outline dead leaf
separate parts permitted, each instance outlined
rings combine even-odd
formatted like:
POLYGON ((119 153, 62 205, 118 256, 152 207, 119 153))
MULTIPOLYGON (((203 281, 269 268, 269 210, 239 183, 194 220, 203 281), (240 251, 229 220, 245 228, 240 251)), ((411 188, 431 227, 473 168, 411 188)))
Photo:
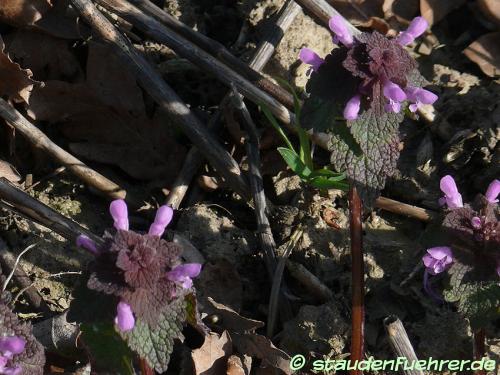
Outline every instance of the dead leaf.
POLYGON ((236 311, 240 311, 242 302, 243 289, 239 273, 236 270, 234 265, 224 259, 218 259, 215 261, 206 263, 203 268, 202 272, 198 278, 199 282, 198 296, 202 298, 210 297, 222 304, 236 311))
POLYGON ((6 95, 16 101, 23 101, 28 102, 33 87, 36 82, 31 79, 33 73, 28 69, 22 69, 19 64, 13 62, 5 51, 5 45, 2 38, 0 36, 0 96, 6 95))
POLYGON ((33 73, 33 77, 39 81, 56 80, 62 80, 74 82, 78 82, 84 79, 82 70, 75 56, 70 51, 68 46, 69 42, 39 32, 28 30, 20 30, 11 33, 5 37, 6 51, 22 66, 30 69, 33 73))
POLYGON ((343 0, 333 0, 328 2, 341 14, 347 19, 354 24, 358 25, 364 22, 368 21, 369 17, 383 17, 382 6, 384 0, 353 0, 349 1, 343 0))
POLYGON ((17 170, 9 163, 5 161, 0 159, 0 178, 4 177, 5 178, 10 181, 15 183, 20 181, 21 177, 17 170))
POLYGON ((377 17, 370 17, 367 21, 359 24, 358 26, 371 29, 377 31, 383 35, 385 35, 389 32, 390 28, 390 26, 384 19, 377 17))
POLYGON ((40 20, 38 20, 34 26, 38 29, 52 36, 65 39, 87 39, 90 35, 90 30, 87 25, 78 21, 79 14, 70 4, 70 0, 57 0, 52 8, 46 12, 40 20))
POLYGON ((224 374, 226 367, 227 357, 232 354, 232 345, 230 336, 227 332, 223 332, 221 336, 213 332, 206 336, 203 345, 198 349, 193 350, 192 354, 192 358, 196 375, 215 375, 224 374))
POLYGON ((51 7, 51 3, 47 0, 2 0, 0 10, 0 21, 10 25, 18 27, 22 26, 33 25, 38 20, 42 18, 43 14, 47 12, 51 7))
POLYGON ((264 336, 252 333, 240 334, 235 333, 232 336, 234 346, 240 354, 250 355, 252 357, 256 357, 262 360, 262 365, 267 367, 270 366, 279 369, 288 375, 292 373, 290 366, 290 358, 287 353, 275 347, 269 339, 264 336))
POLYGON ((206 307, 202 310, 206 313, 210 315, 214 314, 218 316, 220 320, 217 324, 226 330, 230 331, 231 333, 235 332, 240 333, 255 331, 256 329, 264 327, 264 323, 260 321, 247 318, 243 317, 236 312, 230 308, 222 304, 215 302, 212 298, 208 297, 206 307))
POLYGON ((247 356, 244 357, 246 361, 242 362, 241 358, 236 355, 231 355, 228 360, 227 363, 227 368, 226 375, 248 375, 250 374, 251 366, 251 357, 247 356))
POLYGON ((382 7, 384 14, 384 18, 388 19, 394 16, 399 19, 410 21, 416 16, 419 11, 419 0, 385 0, 382 7))
POLYGON ((488 19, 492 22, 498 26, 500 26, 500 1, 496 0, 477 0, 476 2, 479 8, 488 19))
POLYGON ((472 61, 477 64, 482 71, 487 75, 491 77, 498 76, 500 75, 500 32, 494 32, 483 35, 471 44, 464 50, 464 54, 472 61))
POLYGON ((455 9, 463 5, 466 0, 420 0, 420 14, 428 21, 430 26, 431 26, 437 23, 441 20, 448 14, 455 9))

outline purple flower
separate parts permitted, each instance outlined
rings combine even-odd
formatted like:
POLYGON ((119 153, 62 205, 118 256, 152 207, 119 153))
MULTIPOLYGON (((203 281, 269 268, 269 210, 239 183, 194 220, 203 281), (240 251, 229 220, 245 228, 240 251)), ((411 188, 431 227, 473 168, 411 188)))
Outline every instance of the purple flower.
POLYGON ((149 234, 161 237, 167 225, 171 222, 173 215, 173 209, 170 207, 165 205, 160 207, 157 211, 154 222, 150 225, 149 234))
POLYGON ((97 255, 99 252, 96 245, 94 241, 87 236, 83 234, 81 234, 77 237, 76 241, 76 245, 83 248, 87 250, 95 255, 97 255))
POLYGON ((316 72, 322 64, 324 63, 324 59, 318 56, 315 52, 308 48, 302 48, 299 53, 299 58, 302 62, 306 64, 311 65, 311 69, 316 72))
POLYGON ((412 21, 406 31, 402 32, 397 38, 398 43, 405 46, 411 43, 418 37, 424 33, 428 26, 428 22, 422 17, 415 17, 412 21))
POLYGON ((340 16, 333 16, 329 21, 329 26, 332 32, 335 33, 334 39, 334 43, 337 44, 341 43, 347 47, 352 47, 354 40, 352 35, 349 31, 347 27, 346 21, 340 16))
POLYGON ((426 271, 433 275, 443 272, 453 261, 451 248, 442 246, 444 247, 434 247, 427 250, 427 254, 422 258, 423 262, 426 267, 426 271))
POLYGON ((490 183, 490 184, 485 194, 486 199, 491 203, 498 203, 499 200, 497 198, 500 193, 500 182, 497 178, 490 183))
POLYGON ((473 216, 470 221, 472 228, 477 230, 481 229, 482 223, 480 218, 476 216, 473 216))
POLYGON ((122 332, 126 332, 132 330, 135 325, 135 319, 132 311, 130 305, 122 301, 117 304, 117 314, 115 318, 115 323, 122 332))
POLYGON ((114 220, 114 227, 118 230, 129 230, 128 212, 127 205, 125 201, 121 199, 111 201, 110 208, 110 213, 114 220))
POLYGON ((455 182, 452 176, 448 175, 443 177, 440 181, 440 187, 441 191, 446 195, 440 200, 440 204, 441 203, 445 202, 450 209, 463 207, 462 197, 458 190, 455 182))
POLYGON ((167 273, 167 278, 171 281, 180 282, 183 288, 187 289, 192 287, 192 278, 198 276, 201 270, 201 264, 195 263, 188 263, 177 266, 167 273))
POLYGON ((347 120, 353 120, 357 119, 359 111, 360 111, 361 99, 361 95, 357 94, 358 95, 353 96, 346 104, 343 114, 344 118, 347 120))
POLYGON ((431 92, 427 90, 420 88, 416 87, 408 86, 405 90, 407 97, 409 101, 413 102, 413 104, 410 104, 409 108, 411 112, 416 112, 420 108, 422 104, 433 104, 438 98, 438 96, 431 92))
POLYGON ((385 97, 390 101, 385 107, 386 112, 392 112, 399 113, 401 107, 400 102, 406 99, 406 95, 404 91, 396 84, 388 80, 384 84, 383 89, 383 93, 385 97))
POLYGON ((25 339, 19 336, 7 336, 5 337, 0 337, 0 374, 11 375, 15 375, 20 374, 22 370, 20 366, 8 367, 7 364, 13 357, 15 355, 22 353, 25 349, 26 343, 25 339))

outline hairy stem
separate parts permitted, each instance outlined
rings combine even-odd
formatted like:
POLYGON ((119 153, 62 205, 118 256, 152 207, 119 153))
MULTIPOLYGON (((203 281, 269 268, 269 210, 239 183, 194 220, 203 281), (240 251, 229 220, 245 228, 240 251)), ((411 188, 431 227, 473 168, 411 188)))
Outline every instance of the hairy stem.
MULTIPOLYGON (((352 186, 349 192, 350 230, 351 242, 352 274, 352 328, 351 351, 351 361, 362 360, 364 351, 364 267, 362 245, 362 203, 355 187, 352 186)), ((350 375, 359 375, 363 373, 359 370, 355 369, 350 371, 350 375)))

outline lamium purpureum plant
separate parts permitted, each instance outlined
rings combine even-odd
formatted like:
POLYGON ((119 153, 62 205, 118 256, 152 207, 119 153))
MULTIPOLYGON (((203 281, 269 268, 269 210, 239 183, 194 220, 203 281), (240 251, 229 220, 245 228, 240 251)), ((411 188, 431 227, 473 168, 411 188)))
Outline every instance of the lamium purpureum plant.
POLYGON ((398 125, 403 121, 405 106, 411 112, 416 112, 421 105, 434 103, 438 98, 435 94, 422 88, 426 81, 417 70, 417 64, 404 47, 412 42, 425 31, 428 25, 424 18, 418 17, 413 20, 407 29, 395 38, 388 38, 375 31, 369 33, 365 32, 354 35, 349 32, 345 20, 341 17, 335 16, 330 19, 329 25, 333 35, 333 42, 339 46, 333 49, 329 55, 323 58, 307 48, 301 50, 299 58, 311 66, 311 75, 306 87, 309 97, 305 102, 301 114, 301 125, 318 132, 327 132, 330 136, 328 148, 331 152, 331 162, 338 171, 346 171, 349 182, 355 186, 363 199, 365 205, 370 206, 385 184, 386 178, 394 172, 399 154, 398 125))
MULTIPOLYGON (((0 291, 0 374, 7 375, 42 375, 45 362, 44 350, 42 346, 33 336, 31 332, 31 325, 25 322, 23 323, 19 321, 15 313, 9 308, 8 303, 11 295, 7 292, 0 291)), ((0 281, 2 278, 0 273, 0 281)))
POLYGON ((500 317, 500 279, 500 210, 498 204, 498 196, 500 192, 500 181, 496 179, 491 182, 484 195, 480 194, 470 204, 464 203, 453 177, 447 175, 440 180, 440 187, 444 195, 440 200, 441 204, 446 207, 445 215, 442 224, 443 239, 439 246, 428 249, 423 261, 425 266, 424 283, 424 289, 437 301, 456 303, 460 312, 470 321, 471 327, 475 330, 485 328, 491 321, 500 317), (430 285, 433 276, 446 272, 449 276, 449 285, 443 294, 444 299, 436 293, 430 285))
MULTIPOLYGON (((104 233, 102 244, 97 244, 85 235, 80 235, 76 243, 96 256, 89 268, 89 278, 86 284, 87 290, 77 294, 71 308, 70 315, 83 324, 84 340, 102 342, 103 338, 94 333, 100 329, 103 336, 111 337, 113 331, 119 334, 131 350, 135 352, 158 372, 166 372, 175 339, 183 340, 182 329, 188 318, 187 309, 192 314, 196 314, 192 279, 201 272, 201 263, 182 264, 180 257, 182 250, 178 245, 160 238, 173 216, 173 210, 167 206, 162 206, 157 210, 156 216, 147 233, 139 233, 129 229, 127 206, 123 200, 114 200, 109 207, 114 221, 114 231, 104 233), (97 305, 93 311, 89 311, 91 300, 97 305)), ((127 351, 122 348, 119 354, 109 353, 109 357, 127 357, 127 351)), ((95 350, 103 350, 102 345, 95 350)), ((91 342, 88 346, 97 346, 91 342)), ((112 340, 108 345, 113 346, 112 340)))

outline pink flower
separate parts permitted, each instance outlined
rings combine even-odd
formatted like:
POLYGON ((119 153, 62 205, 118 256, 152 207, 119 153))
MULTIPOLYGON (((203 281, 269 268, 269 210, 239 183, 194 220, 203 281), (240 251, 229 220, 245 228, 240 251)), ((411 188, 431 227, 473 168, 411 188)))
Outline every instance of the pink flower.
POLYGON ((110 213, 114 220, 114 227, 118 230, 129 230, 128 212, 127 205, 125 201, 121 199, 111 201, 110 208, 110 213))
POLYGON ((96 245, 94 241, 87 236, 83 234, 81 234, 77 237, 76 241, 76 245, 83 248, 87 250, 95 255, 97 255, 99 251, 98 250, 96 245))
POLYGON ((357 94, 358 95, 353 96, 346 104, 343 114, 344 118, 347 120, 353 120, 357 119, 359 111, 360 111, 361 99, 361 95, 357 94))
POLYGON ((415 17, 412 21, 406 31, 403 31, 397 38, 398 43, 405 46, 411 43, 418 37, 424 33, 428 26, 428 22, 422 17, 415 17))
POLYGON ((201 264, 195 263, 188 263, 177 266, 167 273, 167 278, 171 281, 180 282, 183 288, 187 289, 192 287, 192 278, 198 276, 201 271, 201 264))
POLYGON ((333 16, 329 21, 329 26, 332 32, 335 33, 334 42, 336 44, 341 43, 347 47, 352 47, 354 40, 352 35, 349 31, 345 20, 340 16, 333 16))
POLYGON ((130 305, 122 301, 117 304, 117 314, 115 318, 115 323, 122 332, 126 332, 132 330, 135 325, 135 319, 132 311, 130 305))
POLYGON ((0 338, 0 374, 11 375, 17 375, 21 373, 22 369, 20 366, 8 367, 7 364, 14 356, 22 353, 25 349, 26 343, 25 339, 19 336, 5 336, 0 338))
POLYGON ((396 84, 388 80, 384 84, 383 89, 383 93, 385 97, 390 101, 385 107, 386 112, 392 112, 399 113, 401 107, 400 102, 406 99, 406 95, 404 91, 396 84))
POLYGON ((475 216, 473 217, 472 217, 470 221, 472 228, 476 229, 477 230, 481 228, 482 224, 481 219, 479 217, 475 216))
POLYGON ((316 72, 322 64, 324 63, 324 59, 318 56, 315 52, 308 48, 302 48, 299 53, 299 58, 302 62, 306 64, 311 65, 311 69, 316 72))
POLYGON ((157 211, 154 222, 150 225, 149 234, 161 237, 167 225, 171 222, 173 215, 173 209, 170 207, 165 205, 160 207, 157 211))
POLYGON ((422 104, 433 104, 438 98, 438 96, 431 92, 427 90, 421 88, 408 86, 405 90, 407 97, 409 101, 413 102, 413 104, 410 104, 409 108, 411 112, 416 112, 420 108, 422 104))
POLYGON ((445 194, 444 199, 440 201, 445 202, 450 209, 463 207, 462 197, 458 190, 455 182, 452 176, 448 175, 443 177, 440 181, 440 187, 441 191, 445 194))
POLYGON ((442 272, 453 262, 452 253, 451 249, 448 247, 432 247, 434 248, 427 249, 427 253, 422 259, 427 271, 432 275, 438 274, 442 272))
POLYGON ((497 178, 490 183, 490 184, 485 194, 486 199, 491 203, 498 203, 499 200, 497 198, 500 193, 500 182, 497 178))

